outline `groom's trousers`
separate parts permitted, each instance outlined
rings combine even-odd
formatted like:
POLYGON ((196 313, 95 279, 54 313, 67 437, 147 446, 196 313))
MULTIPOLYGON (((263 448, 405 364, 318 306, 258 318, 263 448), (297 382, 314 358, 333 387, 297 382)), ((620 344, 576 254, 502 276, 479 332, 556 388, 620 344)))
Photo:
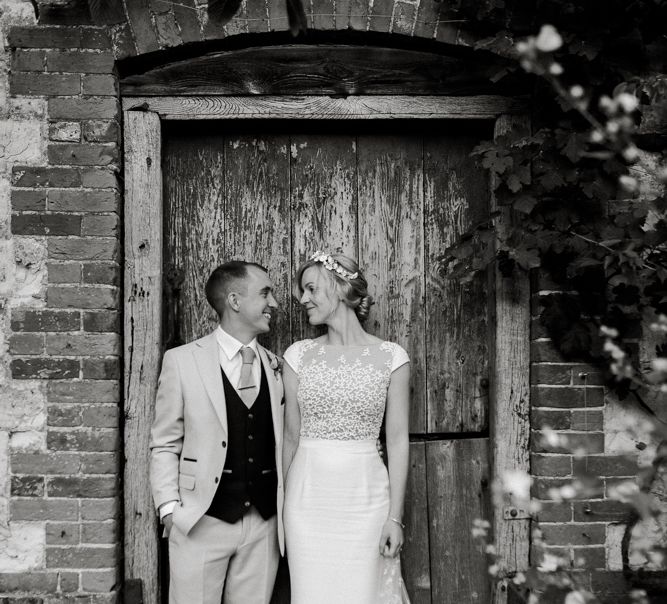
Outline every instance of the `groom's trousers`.
POLYGON ((265 521, 253 506, 240 520, 233 524, 205 515, 197 523, 186 536, 173 525, 169 538, 169 557, 170 577, 169 604, 244 604, 268 604, 272 595, 279 559, 276 515, 265 521))

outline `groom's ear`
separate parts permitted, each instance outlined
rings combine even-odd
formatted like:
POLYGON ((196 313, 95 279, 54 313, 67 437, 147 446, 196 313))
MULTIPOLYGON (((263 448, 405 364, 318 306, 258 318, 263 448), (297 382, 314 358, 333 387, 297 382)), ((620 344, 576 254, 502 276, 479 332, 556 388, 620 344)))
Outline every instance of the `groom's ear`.
POLYGON ((231 309, 238 312, 240 309, 240 303, 238 294, 235 292, 230 292, 227 297, 228 304, 231 309))

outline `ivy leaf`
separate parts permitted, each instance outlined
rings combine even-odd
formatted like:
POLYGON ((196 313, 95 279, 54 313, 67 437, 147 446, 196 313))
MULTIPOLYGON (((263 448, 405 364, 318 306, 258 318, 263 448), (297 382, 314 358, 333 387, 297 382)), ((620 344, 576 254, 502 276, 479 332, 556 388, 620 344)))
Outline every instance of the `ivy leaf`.
POLYGON ((496 149, 492 149, 486 152, 485 152, 481 163, 483 167, 488 169, 497 174, 503 174, 507 169, 513 167, 514 161, 512 157, 503 153, 501 153, 496 149))
POLYGON ((565 185, 565 183, 562 177, 557 170, 552 169, 543 174, 539 179, 540 184, 548 191, 552 191, 565 185))
POLYGON ((582 154, 586 147, 584 137, 579 133, 573 133, 568 139, 566 144, 561 148, 562 152, 572 163, 576 163, 580 159, 582 154))
POLYGON ((537 200, 534 196, 525 194, 520 196, 514 201, 512 205, 514 209, 522 213, 526 214, 530 214, 533 210, 537 204, 537 200))
POLYGON ((541 262, 538 250, 533 248, 530 249, 520 246, 510 252, 510 256, 523 268, 527 270, 532 268, 536 268, 540 266, 541 262))

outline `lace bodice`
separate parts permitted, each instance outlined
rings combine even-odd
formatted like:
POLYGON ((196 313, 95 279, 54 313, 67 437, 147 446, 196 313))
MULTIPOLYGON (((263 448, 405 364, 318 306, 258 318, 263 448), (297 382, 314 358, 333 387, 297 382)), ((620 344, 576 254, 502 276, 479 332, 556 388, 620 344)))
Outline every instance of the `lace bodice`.
POLYGON ((295 343, 287 349, 284 356, 285 360, 299 376, 297 396, 301 417, 300 436, 320 439, 351 440, 377 439, 384 414, 387 392, 392 371, 409 361, 407 353, 397 343, 385 342, 364 346, 344 346, 320 344, 314 340, 304 340, 295 343))

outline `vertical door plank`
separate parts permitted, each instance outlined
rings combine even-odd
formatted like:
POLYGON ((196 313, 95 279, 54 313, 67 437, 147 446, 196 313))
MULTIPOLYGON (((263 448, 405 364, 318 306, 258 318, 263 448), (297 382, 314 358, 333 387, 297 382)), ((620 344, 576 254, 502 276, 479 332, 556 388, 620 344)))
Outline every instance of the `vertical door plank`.
POLYGON ((431 604, 431 575, 429 557, 429 527, 426 464, 426 445, 422 442, 410 443, 410 463, 406 496, 404 521, 406 526, 405 533, 405 542, 402 553, 402 572, 412 604, 431 604))
POLYGON ((490 595, 490 584, 483 547, 472 539, 471 531, 475 518, 488 519, 490 514, 488 486, 489 474, 488 451, 488 439, 462 439, 426 443, 427 478, 430 525, 430 552, 432 583, 432 601, 441 604, 459 604, 463 602, 474 604, 488 604, 490 595))
POLYGON ((180 131, 166 137, 164 166, 165 182, 165 235, 167 239, 166 258, 165 292, 169 306, 167 310, 167 325, 175 331, 166 343, 167 347, 189 342, 210 332, 217 324, 217 316, 208 304, 204 294, 204 288, 211 271, 224 260, 224 235, 225 227, 224 204, 225 175, 224 166, 224 143, 220 136, 195 134, 191 135, 180 131))
POLYGON ((358 140, 360 261, 376 303, 372 309, 368 325, 369 331, 382 338, 394 341, 406 348, 411 359, 411 393, 410 432, 425 432, 425 399, 423 282, 424 278, 423 249, 423 150, 421 137, 360 136, 358 140))
POLYGON ((488 428, 488 327, 487 323, 488 283, 485 273, 477 274, 472 281, 445 279, 439 273, 438 259, 446 248, 454 244, 474 225, 488 218, 489 191, 488 176, 475 166, 474 161, 469 155, 479 138, 473 135, 459 135, 450 137, 426 137, 424 150, 425 172, 425 250, 426 292, 425 296, 428 432, 479 432, 488 428))
MULTIPOLYGON (((358 255, 357 222, 356 141, 353 135, 296 135, 291 137, 291 188, 293 224, 292 262, 294 274, 302 262, 319 249, 329 252, 341 252, 356 259, 358 255)), ((293 340, 316 336, 320 331, 308 325, 307 318, 297 301, 293 301, 293 340)))
POLYGON ((226 142, 225 158, 226 190, 225 197, 226 217, 224 255, 225 259, 241 259, 258 263, 267 268, 273 281, 280 308, 273 316, 270 333, 261 337, 262 344, 281 354, 290 343, 289 293, 291 284, 290 238, 289 159, 288 151, 289 139, 287 135, 258 136, 254 135, 231 135, 226 142))
MULTIPOLYGON (((490 277, 495 297, 490 324, 494 326, 492 333, 491 386, 492 411, 491 416, 491 427, 493 476, 496 481, 507 471, 529 471, 530 405, 529 371, 530 367, 530 286, 528 276, 517 269, 510 277, 505 277, 496 269, 490 277)), ((501 577, 518 570, 524 570, 528 567, 530 524, 530 519, 504 519, 504 507, 514 504, 509 494, 501 505, 497 503, 494 510, 494 540, 496 544, 501 577)), ((530 120, 524 116, 499 116, 495 128, 495 137, 515 133, 520 136, 530 132, 530 120)), ((518 219, 507 206, 503 206, 492 196, 492 210, 498 210, 495 221, 496 235, 500 243, 504 240, 513 221, 518 219)), ((506 604, 508 591, 502 588, 502 580, 494 595, 494 604, 506 604)))
POLYGON ((125 579, 140 579, 143 583, 143 601, 147 604, 158 604, 160 600, 158 576, 158 534, 157 519, 148 482, 149 436, 154 414, 154 400, 161 360, 162 288, 162 190, 160 120, 154 112, 125 112, 124 127, 125 153, 125 262, 124 289, 124 457, 124 545, 125 579))

